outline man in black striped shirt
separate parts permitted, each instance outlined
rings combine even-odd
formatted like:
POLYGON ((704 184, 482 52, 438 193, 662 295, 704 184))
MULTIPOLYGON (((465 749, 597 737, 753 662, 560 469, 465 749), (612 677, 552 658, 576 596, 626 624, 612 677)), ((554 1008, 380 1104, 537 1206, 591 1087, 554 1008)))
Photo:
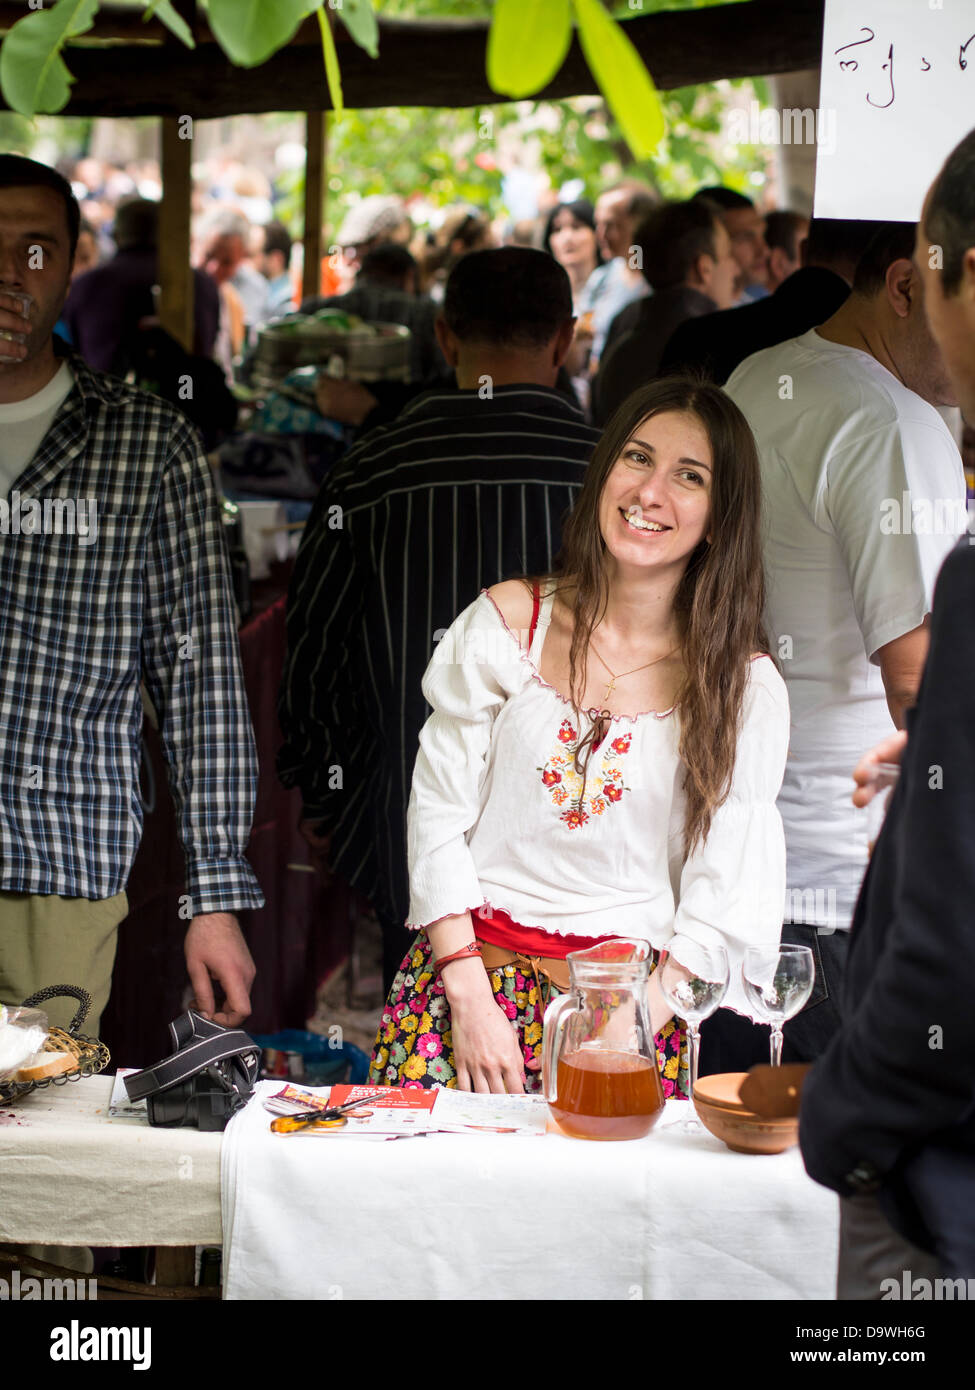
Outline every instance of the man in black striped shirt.
POLYGON ((569 279, 553 258, 525 247, 473 252, 459 262, 450 276, 436 334, 460 389, 430 392, 411 403, 394 423, 367 434, 326 480, 308 522, 293 575, 288 604, 288 651, 278 709, 285 742, 277 761, 283 784, 302 788, 304 828, 312 846, 328 844, 331 867, 372 901, 384 930, 384 989, 388 989, 410 942, 404 927, 408 906, 406 812, 419 733, 428 712, 419 684, 438 638, 482 589, 513 575, 548 571, 559 548, 562 521, 574 501, 599 434, 553 385, 572 342, 573 324, 569 279))

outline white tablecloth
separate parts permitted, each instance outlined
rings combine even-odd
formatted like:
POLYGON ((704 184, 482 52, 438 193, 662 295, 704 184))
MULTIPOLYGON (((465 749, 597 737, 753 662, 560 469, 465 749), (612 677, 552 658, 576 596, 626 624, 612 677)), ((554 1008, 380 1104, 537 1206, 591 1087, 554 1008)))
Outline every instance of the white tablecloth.
MULTIPOLYGON (((664 1299, 832 1299, 835 1295, 838 1199, 806 1177, 797 1149, 775 1156, 735 1155, 710 1135, 683 1136, 673 1122, 684 1118, 686 1103, 670 1102, 655 1131, 643 1141, 588 1143, 553 1134, 535 1138, 450 1133, 377 1144, 335 1136, 282 1138, 268 1133, 269 1117, 257 1098, 231 1124, 223 1142, 221 1170, 224 1228, 224 1297, 239 1299, 664 1299)), ((261 1084, 260 1091, 279 1089, 280 1082, 261 1084)))
POLYGON ((114 1076, 104 1075, 37 1091, 12 1105, 0 1105, 0 1242, 106 1246, 219 1244, 221 1240, 219 1181, 221 1134, 153 1128, 134 1119, 110 1119, 107 1114, 114 1076))

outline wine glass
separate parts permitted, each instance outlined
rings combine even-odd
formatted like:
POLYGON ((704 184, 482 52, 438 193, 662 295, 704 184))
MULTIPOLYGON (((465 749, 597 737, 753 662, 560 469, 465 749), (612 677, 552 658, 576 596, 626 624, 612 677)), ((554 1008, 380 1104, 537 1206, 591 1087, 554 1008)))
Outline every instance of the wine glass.
POLYGON ((781 1065, 784 1023, 800 1011, 811 994, 815 977, 815 965, 811 948, 785 943, 777 952, 759 948, 747 948, 741 975, 747 1000, 771 1023, 770 1054, 771 1066, 781 1065))
POLYGON ((711 1015, 721 1004, 729 984, 729 967, 727 954, 722 946, 709 948, 711 967, 708 972, 712 978, 697 974, 676 960, 669 951, 662 951, 657 971, 662 995, 678 1017, 687 1023, 690 1043, 690 1067, 689 1090, 690 1114, 680 1127, 684 1133, 701 1133, 702 1127, 697 1117, 694 1102, 694 1088, 697 1080, 700 1044, 700 1022, 711 1015))

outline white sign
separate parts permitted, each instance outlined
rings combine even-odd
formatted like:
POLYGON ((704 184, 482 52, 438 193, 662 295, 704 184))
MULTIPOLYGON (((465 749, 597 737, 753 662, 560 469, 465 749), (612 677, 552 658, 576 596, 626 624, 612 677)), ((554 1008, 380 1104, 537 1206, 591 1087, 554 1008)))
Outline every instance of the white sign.
POLYGON ((917 221, 925 194, 949 152, 975 125, 975 0, 826 0, 820 100, 824 121, 835 133, 835 142, 818 142, 814 215, 820 217, 917 221))

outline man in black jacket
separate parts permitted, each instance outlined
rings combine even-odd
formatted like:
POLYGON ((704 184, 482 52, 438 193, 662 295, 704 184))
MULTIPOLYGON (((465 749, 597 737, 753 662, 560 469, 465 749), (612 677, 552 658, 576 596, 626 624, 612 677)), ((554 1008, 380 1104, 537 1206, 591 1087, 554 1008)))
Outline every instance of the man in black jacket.
MULTIPOLYGON (((908 736, 899 779, 857 903, 843 991, 844 1027, 807 1077, 801 1105, 800 1142, 808 1173, 841 1195, 839 1298, 911 1297, 919 1280, 975 1278, 975 926, 975 717, 975 552, 970 534, 947 556, 934 597, 929 654, 917 704, 907 715, 908 736)), ((924 280, 926 313, 966 419, 975 421, 975 130, 950 155, 927 198, 918 229, 915 259, 924 280)))
POLYGON ((807 238, 801 247, 802 267, 786 278, 774 293, 750 304, 704 315, 681 323, 667 342, 658 369, 659 376, 690 369, 702 371, 717 384, 723 385, 738 365, 754 353, 801 335, 829 319, 847 298, 858 259, 880 224, 876 222, 813 218, 807 238))
POLYGON ((660 355, 677 325, 694 315, 710 315, 713 310, 733 304, 738 274, 729 236, 716 207, 702 198, 680 203, 669 203, 652 211, 635 234, 643 256, 642 274, 655 293, 624 308, 612 322, 593 387, 592 411, 595 424, 604 425, 621 403, 633 392, 660 374, 660 355))

